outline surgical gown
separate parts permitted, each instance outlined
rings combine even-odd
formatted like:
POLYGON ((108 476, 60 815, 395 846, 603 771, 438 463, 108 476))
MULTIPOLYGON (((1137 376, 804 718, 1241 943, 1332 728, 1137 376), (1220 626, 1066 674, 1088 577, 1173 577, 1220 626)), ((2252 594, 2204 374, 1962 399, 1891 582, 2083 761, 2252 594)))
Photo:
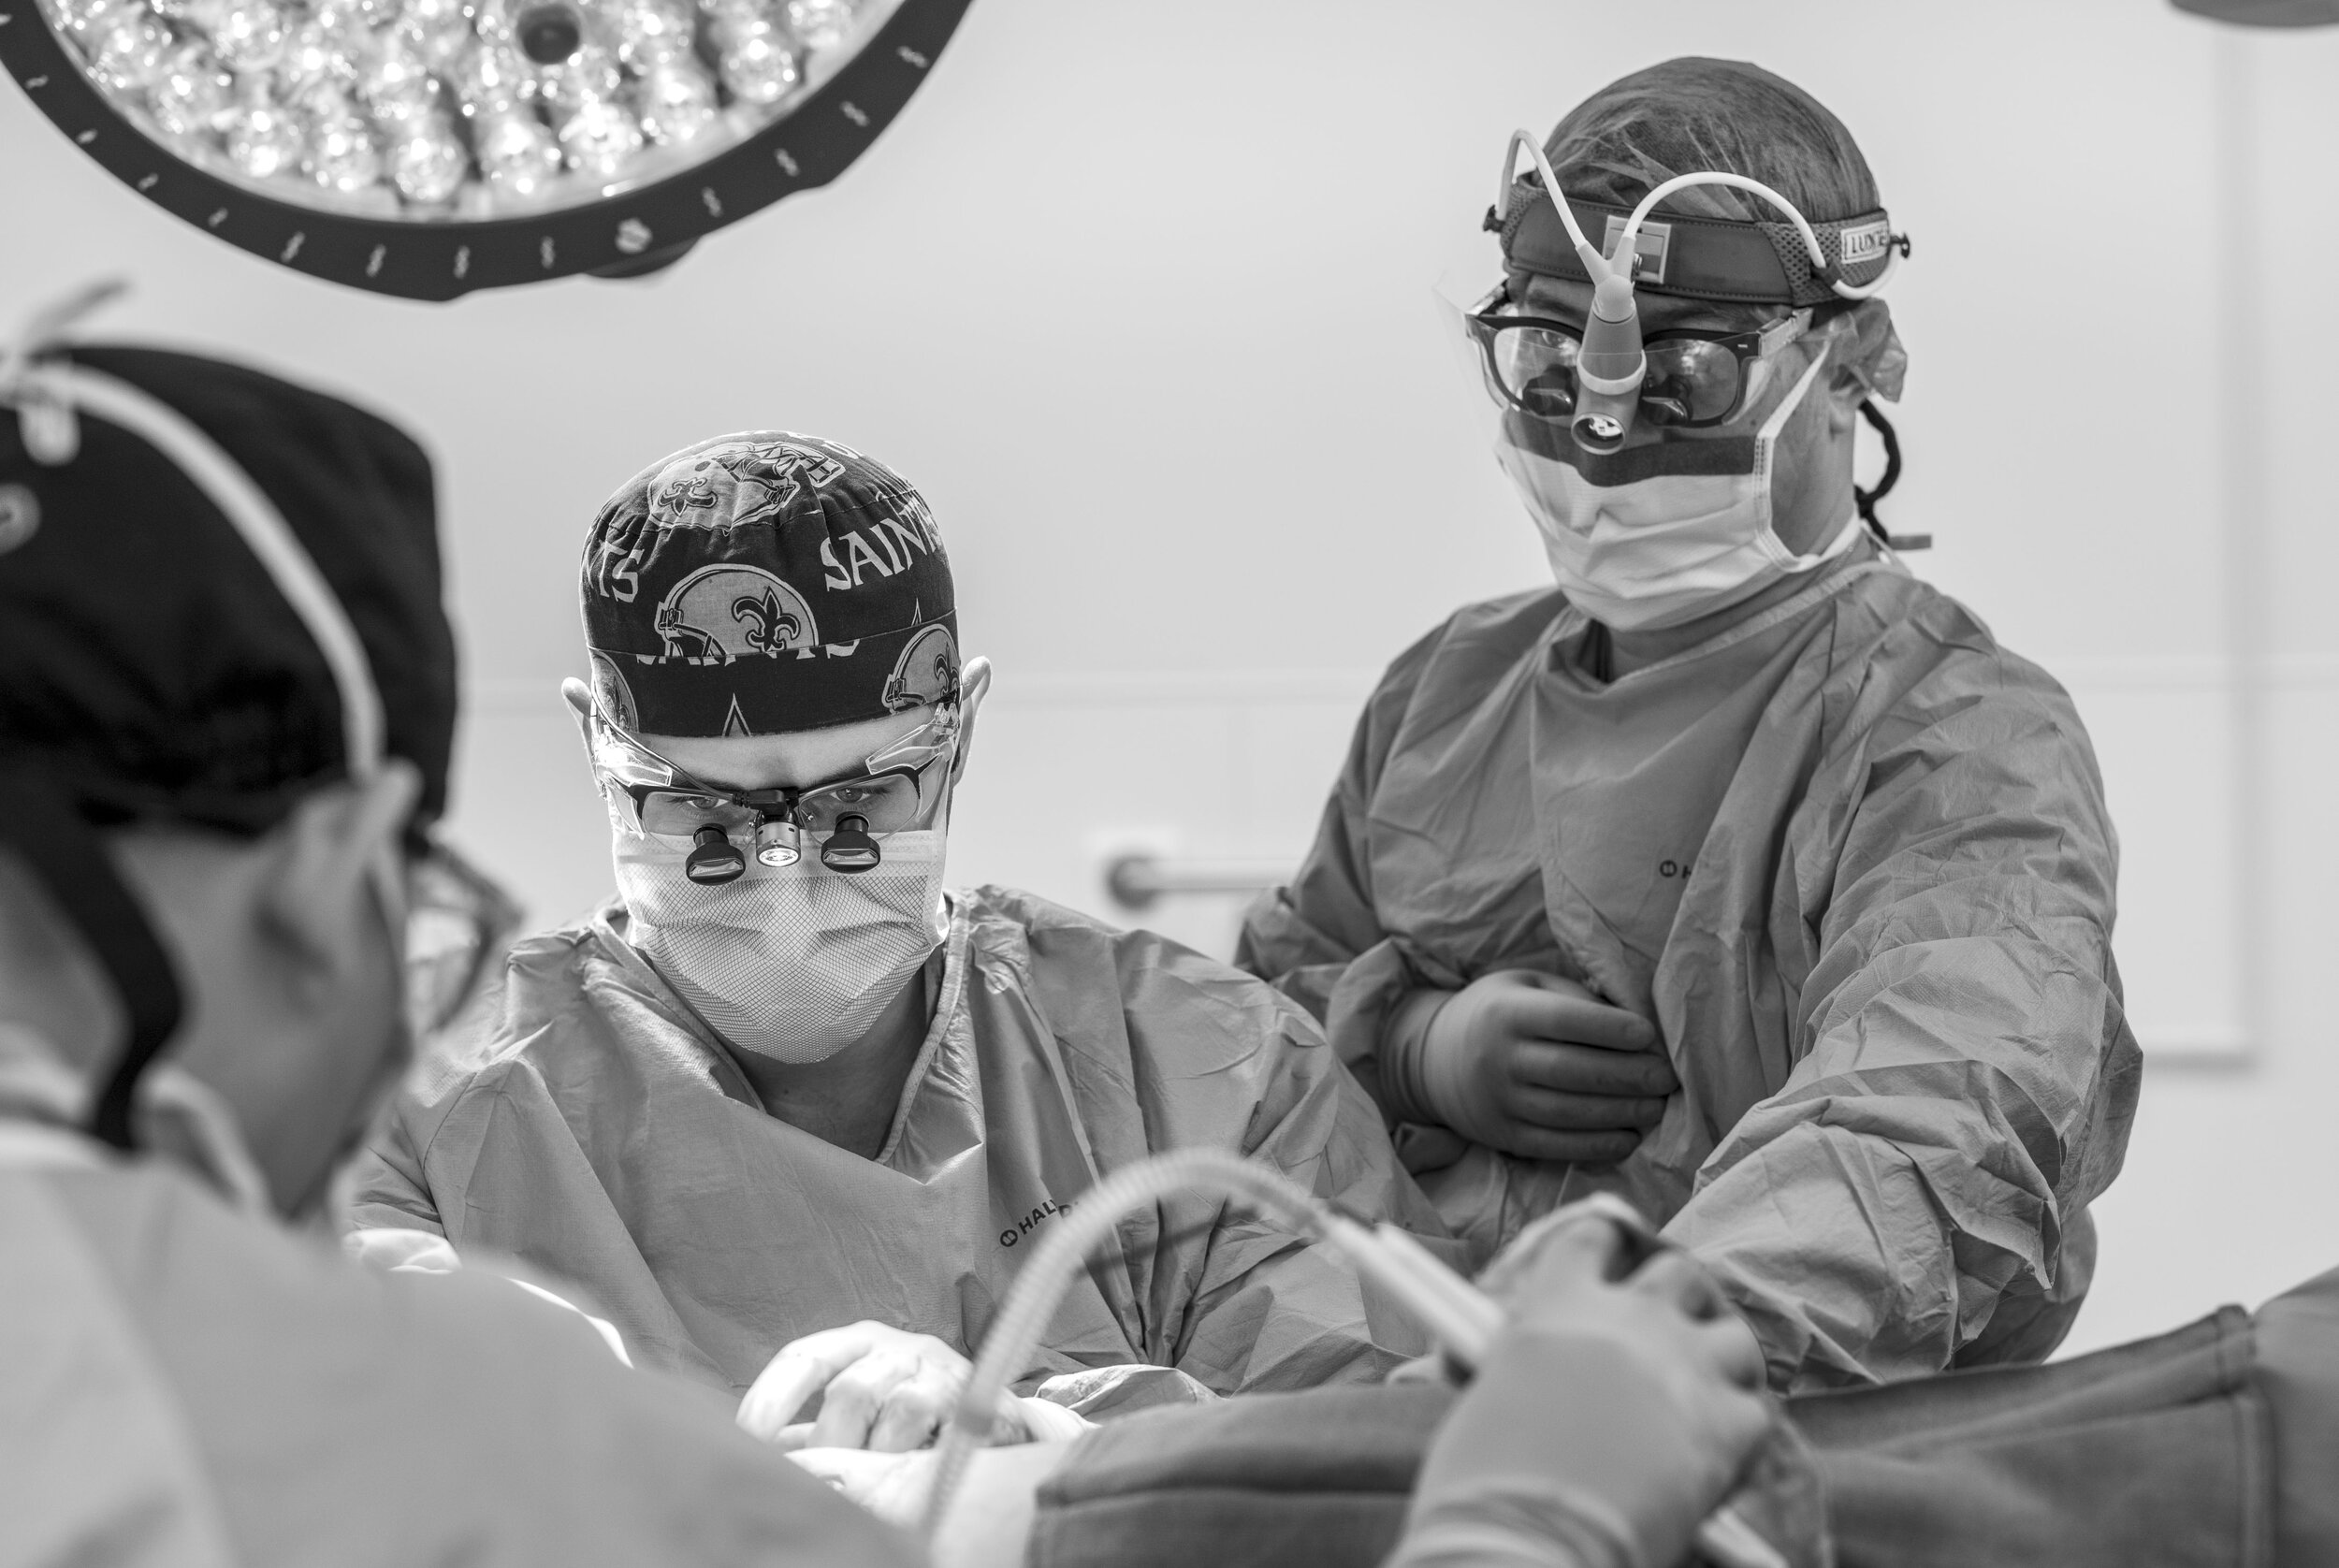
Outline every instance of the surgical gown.
MULTIPOLYGON (((1379 1116, 1302 1010, 1255 980, 1147 933, 1117 931, 1011 889, 953 892, 939 1001, 881 1152, 865 1159, 767 1114, 727 1051, 623 939, 623 907, 520 946, 508 966, 501 1026, 399 1109, 363 1167, 354 1212, 360 1226, 429 1229, 575 1283, 617 1327, 634 1360, 744 1391, 779 1348, 802 1335, 868 1318, 972 1349, 1039 1238, 1105 1174, 1162 1149, 1228 1147, 1269 1164, 1323 1197, 1441 1237, 1437 1217, 1398 1164, 1379 1116)), ((1019 1385, 1088 1414, 1160 1397, 1159 1377, 1107 1369, 1169 1367, 1180 1397, 1374 1379, 1424 1346, 1416 1329, 1337 1257, 1214 1198, 1174 1198, 1121 1223, 1117 1247, 1074 1282, 1019 1385)))
POLYGON ((2117 848, 2089 741, 2067 693, 1958 604, 1864 547, 1838 569, 1700 646, 1608 682, 1586 673, 1598 630, 1552 589, 1468 606, 1400 657, 1368 704, 1312 851, 1293 881, 1254 905, 1237 959, 1324 1018, 1334 1047, 1373 1082, 1384 1019, 1412 988, 1454 989, 1491 970, 1519 966, 1571 978, 1655 1023, 1682 1086, 1633 1154, 1610 1167, 1542 1164, 1464 1144, 1446 1129, 1399 1128, 1400 1146, 1448 1223, 1489 1247, 1560 1201, 1603 1188, 1623 1194, 1704 1258, 1757 1330, 1780 1387, 1830 1387, 2044 1356, 2066 1331, 2092 1269, 2089 1203, 2119 1169, 2141 1071, 2111 951, 2117 848))
POLYGON ((818 1568, 912 1568, 923 1552, 732 1425, 727 1402, 686 1383, 623 1369, 580 1320, 493 1278, 389 1276, 343 1261, 330 1245, 232 1209, 196 1179, 158 1157, 123 1162, 76 1132, 0 1103, 0 1563, 188 1568, 448 1563, 496 1565, 774 1564, 818 1568))

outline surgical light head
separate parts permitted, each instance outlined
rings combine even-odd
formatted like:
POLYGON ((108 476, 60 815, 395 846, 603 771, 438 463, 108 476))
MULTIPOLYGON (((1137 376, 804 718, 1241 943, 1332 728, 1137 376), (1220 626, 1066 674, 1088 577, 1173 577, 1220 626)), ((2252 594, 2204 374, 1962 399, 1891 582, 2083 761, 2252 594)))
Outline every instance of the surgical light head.
POLYGON ((1722 302, 1809 307, 1833 300, 1860 301, 1881 291, 1910 247, 1881 210, 1814 225, 1782 195, 1759 180, 1718 169, 1677 175, 1655 185, 1631 210, 1567 197, 1537 138, 1521 129, 1506 144, 1498 196, 1485 225, 1500 235, 1508 270, 1588 283, 1593 291, 1575 364, 1568 429, 1586 452, 1606 456, 1625 446, 1649 398, 1649 368, 1635 293, 1641 288, 1722 302), (1725 186, 1751 194, 1779 212, 1780 221, 1742 222, 1708 217, 1650 216, 1668 196, 1699 184, 1725 186), (1523 145, 1533 165, 1532 175, 1516 178, 1518 153, 1523 145), (1586 222, 1602 223, 1605 250, 1587 238, 1586 222))

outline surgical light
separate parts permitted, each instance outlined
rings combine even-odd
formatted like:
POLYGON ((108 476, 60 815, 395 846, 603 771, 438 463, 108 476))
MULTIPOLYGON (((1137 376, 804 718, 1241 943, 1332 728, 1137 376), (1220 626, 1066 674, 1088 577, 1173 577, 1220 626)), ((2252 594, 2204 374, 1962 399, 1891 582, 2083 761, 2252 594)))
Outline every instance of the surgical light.
POLYGON ((38 108, 84 152, 151 200, 211 233, 279 264, 364 289, 431 300, 579 272, 622 277, 670 263, 705 234, 841 173, 888 124, 927 74, 969 0, 0 0, 0 59, 38 108))

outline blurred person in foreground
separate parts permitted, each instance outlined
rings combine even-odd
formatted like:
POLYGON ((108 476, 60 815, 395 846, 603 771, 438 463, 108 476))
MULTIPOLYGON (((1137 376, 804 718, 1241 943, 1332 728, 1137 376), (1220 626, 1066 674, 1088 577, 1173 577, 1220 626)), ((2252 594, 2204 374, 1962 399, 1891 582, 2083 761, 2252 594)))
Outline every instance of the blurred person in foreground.
MULTIPOLYGON (((944 889, 944 849, 990 665, 961 657, 951 566, 924 499, 882 463, 821 438, 763 431, 712 439, 649 465, 603 505, 583 552, 582 607, 593 680, 567 687, 611 820, 617 897, 580 923, 522 942, 507 965, 500 1015, 401 1101, 364 1163, 354 1202, 360 1248, 394 1247, 415 1266, 414 1233, 442 1237, 440 1263, 492 1247, 583 1285, 636 1358, 744 1395, 742 1425, 777 1442, 910 1450, 932 1439, 980 1339, 1046 1227, 1106 1175, 1155 1151, 1201 1144, 1236 1150, 1358 1212, 1441 1238, 1437 1218, 1398 1165, 1380 1119, 1301 1009, 1254 979, 1149 933, 1118 930, 1012 888, 944 889)), ((1342 1259, 1219 1199, 1180 1196, 1121 1226, 1121 1251, 1079 1280, 1018 1382, 1024 1431, 1043 1436, 1137 1404, 1373 1379, 1422 1347, 1416 1328, 1342 1259)), ((1110 791, 1111 770, 1066 758, 1042 788, 1110 791)))
POLYGON ((498 900, 433 843, 455 719, 454 648, 442 607, 429 462, 400 429, 350 405, 233 364, 111 345, 0 356, 0 1561, 11 1563, 917 1563, 923 1554, 732 1425, 729 1401, 619 1364, 583 1319, 494 1278, 395 1277, 345 1261, 324 1216, 334 1170, 410 1058, 402 960, 409 922, 454 935, 416 998, 429 1022, 455 1005, 498 900))
POLYGON ((1703 1261, 1762 1340, 1774 1386, 1808 1389, 2046 1357, 2085 1296, 2096 1242, 2087 1207, 2119 1170, 2141 1071, 2111 949, 2117 846, 2087 733, 2065 690, 1900 562, 1853 477, 1853 431, 1900 391, 1906 360, 1884 301, 1867 297, 1902 248, 1859 147, 1829 110, 1780 77, 1738 62, 1679 58, 1618 80, 1567 114, 1544 151, 1590 244, 1612 246, 1642 197, 1674 176, 1715 170, 1765 182, 1808 218, 1830 260, 1819 270, 1784 211, 1746 190, 1699 182, 1663 197, 1634 250, 1648 375, 1620 419, 1576 407, 1630 380, 1580 363, 1594 289, 1539 176, 1504 182, 1501 283, 1451 321, 1476 370, 1498 457, 1546 544, 1557 586, 1465 607, 1399 657, 1366 706, 1314 849, 1297 876, 1250 911, 1237 962, 1306 1004, 1390 1120, 1404 1158, 1454 1229, 1491 1247, 1562 1200, 1601 1189, 1626 1196, 1703 1261))

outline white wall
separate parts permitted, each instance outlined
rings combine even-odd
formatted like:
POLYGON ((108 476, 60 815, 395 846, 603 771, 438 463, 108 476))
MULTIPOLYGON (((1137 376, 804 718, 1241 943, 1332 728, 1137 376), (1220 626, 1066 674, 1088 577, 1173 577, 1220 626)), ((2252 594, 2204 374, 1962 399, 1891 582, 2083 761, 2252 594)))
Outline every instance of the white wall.
MULTIPOLYGON (((605 888, 605 839, 553 688, 576 667, 574 551, 599 498, 651 457, 714 430, 768 425, 828 432, 880 456, 922 484, 953 548, 968 644, 1000 666, 953 853, 962 877, 1013 881, 1096 908, 1100 845, 1164 840, 1190 854, 1297 859, 1377 666, 1457 603, 1538 581, 1540 557, 1490 461, 1427 299, 1449 266, 1491 269, 1477 226, 1503 139, 1636 65, 1687 51, 1755 58, 1808 85, 1856 129, 1917 252, 1892 296, 1915 363, 1901 422, 1912 465, 1892 520, 1940 540, 1917 564, 2070 683, 2095 728, 2128 851, 2120 945, 2152 1067, 2127 1174, 2102 1208, 2106 1260, 2080 1340, 2123 1338, 2339 1262, 2339 1055, 2325 994, 2339 855, 2321 812, 2339 751, 2339 635, 2319 605, 2339 565, 2329 443, 2339 333, 2316 285, 2334 250, 2339 35, 2227 35, 2143 0, 1846 7, 1815 0, 1700 0, 1602 9, 1549 0, 981 0, 922 96, 846 180, 716 237, 676 270, 643 283, 570 283, 435 309, 357 296, 271 269, 178 225, 110 183, 10 92, 0 91, 0 312, 20 312, 104 269, 134 270, 140 292, 113 327, 246 352, 404 414, 437 448, 472 695, 454 832, 554 920, 605 888)), ((1223 949, 1228 904, 1163 906, 1157 924, 1223 949)))

